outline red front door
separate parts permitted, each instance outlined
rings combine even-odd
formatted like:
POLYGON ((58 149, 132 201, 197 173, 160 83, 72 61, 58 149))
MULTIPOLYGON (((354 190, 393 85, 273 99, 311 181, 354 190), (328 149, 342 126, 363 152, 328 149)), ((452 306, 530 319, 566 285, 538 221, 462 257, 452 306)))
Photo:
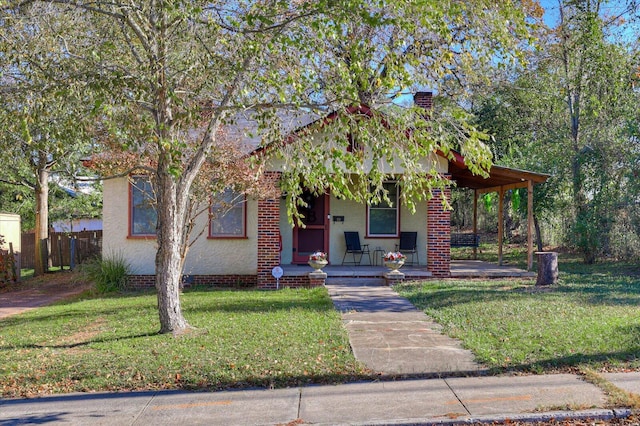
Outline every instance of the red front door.
POLYGON ((329 216, 329 196, 326 194, 316 197, 306 191, 303 195, 310 207, 298 209, 303 216, 304 227, 296 225, 293 230, 293 255, 292 259, 293 263, 303 264, 307 263, 310 254, 316 251, 322 251, 328 254, 329 216))

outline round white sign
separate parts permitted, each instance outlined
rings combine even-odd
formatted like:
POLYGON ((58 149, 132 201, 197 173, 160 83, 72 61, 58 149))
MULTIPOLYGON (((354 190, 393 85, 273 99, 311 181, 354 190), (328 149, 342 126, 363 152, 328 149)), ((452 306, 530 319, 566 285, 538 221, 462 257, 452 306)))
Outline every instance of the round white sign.
POLYGON ((277 266, 272 269, 272 276, 277 279, 281 278, 283 275, 283 269, 279 266, 277 266))

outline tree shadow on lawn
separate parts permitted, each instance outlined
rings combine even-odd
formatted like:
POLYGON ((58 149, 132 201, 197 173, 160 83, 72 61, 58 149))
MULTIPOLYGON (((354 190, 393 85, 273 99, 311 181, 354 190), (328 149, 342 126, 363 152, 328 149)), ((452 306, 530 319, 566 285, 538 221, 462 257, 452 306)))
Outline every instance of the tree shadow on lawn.
POLYGON ((564 258, 559 265, 559 269, 561 273, 580 275, 603 275, 614 276, 635 277, 635 279, 640 279, 640 265, 632 263, 617 262, 611 261, 603 261, 589 265, 584 263, 581 259, 577 258, 570 259, 564 258))
POLYGON ((131 335, 121 335, 89 339, 79 342, 64 344, 44 344, 28 343, 16 345, 12 345, 0 346, 0 352, 9 350, 24 349, 72 349, 86 346, 98 343, 105 343, 150 337, 159 335, 159 331, 153 331, 155 332, 133 334, 131 335))
MULTIPOLYGON (((115 308, 107 306, 99 309, 94 308, 88 309, 82 309, 70 308, 63 311, 52 312, 46 306, 42 306, 29 311, 0 319, 0 325, 3 327, 38 326, 37 323, 53 324, 58 321, 65 320, 70 321, 87 317, 87 315, 96 316, 112 316, 115 308)), ((119 315, 122 316, 124 310, 131 311, 131 318, 139 317, 141 314, 141 306, 130 306, 128 307, 119 307, 119 315)), ((152 309, 157 313, 157 308, 149 306, 148 309, 152 309)), ((68 306, 78 302, 71 302, 63 305, 68 306)), ((58 307, 62 305, 55 305, 58 307)))
POLYGON ((581 354, 579 353, 536 361, 531 363, 523 364, 507 367, 497 367, 490 369, 490 373, 498 374, 509 371, 519 371, 540 374, 548 373, 556 371, 571 370, 583 366, 607 368, 614 370, 618 367, 626 369, 631 368, 640 369, 640 348, 632 349, 615 352, 596 354, 581 354))
MULTIPOLYGON (((271 295, 261 290, 241 290, 247 296, 241 299, 230 297, 213 298, 207 301, 199 300, 188 297, 182 298, 182 305, 185 313, 210 312, 226 312, 253 313, 283 311, 300 310, 314 312, 327 312, 335 310, 329 296, 321 296, 310 294, 310 296, 305 298, 293 298, 289 299, 284 296, 280 297, 276 294, 271 295)), ((203 291, 190 291, 185 295, 197 297, 199 292, 209 295, 212 291, 203 291)))
POLYGON ((635 307, 640 306, 640 278, 631 276, 615 276, 603 274, 592 274, 588 275, 571 275, 562 277, 562 285, 554 287, 553 291, 569 295, 573 295, 584 298, 586 302, 594 305, 627 306, 635 307))
POLYGON ((575 372, 576 368, 587 366, 591 368, 603 368, 607 371, 614 371, 618 369, 631 369, 640 371, 640 325, 621 326, 611 330, 612 334, 628 336, 625 344, 618 344, 615 351, 596 353, 582 353, 560 354, 556 357, 551 357, 526 363, 490 367, 487 372, 492 375, 515 371, 539 374, 562 372, 575 372))
POLYGON ((516 297, 527 298, 542 298, 566 295, 571 296, 593 305, 622 306, 636 307, 640 306, 640 278, 628 276, 616 276, 601 274, 592 274, 583 276, 569 275, 561 276, 560 285, 541 287, 529 285, 530 281, 513 281, 497 280, 494 285, 488 286, 483 283, 487 280, 480 280, 478 286, 474 288, 473 280, 460 282, 460 287, 456 286, 456 281, 452 281, 436 289, 429 289, 422 291, 419 284, 406 284, 399 288, 405 297, 415 305, 422 309, 429 307, 434 309, 452 307, 459 304, 508 300, 513 301, 516 297))
POLYGON ((515 293, 515 291, 506 291, 495 288, 487 289, 485 288, 471 289, 467 287, 463 289, 453 287, 434 291, 422 292, 419 290, 411 291, 411 293, 403 294, 409 301, 421 310, 428 308, 438 309, 443 308, 447 308, 468 303, 487 302, 506 300, 511 300, 515 297, 527 297, 530 295, 523 293, 515 293))

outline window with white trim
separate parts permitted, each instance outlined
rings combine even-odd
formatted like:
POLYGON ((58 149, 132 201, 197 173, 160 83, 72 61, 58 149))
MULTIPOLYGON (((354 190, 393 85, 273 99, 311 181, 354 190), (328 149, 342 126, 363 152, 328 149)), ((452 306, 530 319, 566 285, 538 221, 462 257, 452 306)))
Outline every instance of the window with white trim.
POLYGON ((388 193, 388 197, 391 203, 385 202, 384 200, 376 204, 369 205, 367 209, 368 225, 367 235, 370 237, 397 237, 399 226, 399 212, 398 208, 399 194, 398 188, 395 182, 384 182, 383 186, 388 193))
POLYGON ((210 238, 242 238, 246 236, 246 197, 242 194, 234 191, 228 187, 222 194, 217 195, 211 206, 210 238))
POLYGON ((130 219, 129 230, 131 236, 156 236, 157 213, 155 199, 155 192, 148 176, 132 176, 129 181, 130 183, 130 219))

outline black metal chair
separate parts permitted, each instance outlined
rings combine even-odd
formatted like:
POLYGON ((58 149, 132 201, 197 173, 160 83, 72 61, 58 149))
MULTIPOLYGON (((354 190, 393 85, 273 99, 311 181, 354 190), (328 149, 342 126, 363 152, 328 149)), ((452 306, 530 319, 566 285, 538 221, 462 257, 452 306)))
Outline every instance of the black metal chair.
POLYGON ((369 248, 369 244, 360 244, 359 232, 345 231, 344 234, 345 238, 346 248, 342 263, 343 265, 346 263, 356 265, 360 265, 365 254, 367 256, 369 261, 369 265, 372 265, 371 260, 369 248), (353 259, 351 262, 345 262, 345 260, 350 253, 353 259), (355 257, 359 255, 358 259, 355 257))
POLYGON ((407 265, 414 265, 419 264, 419 256, 417 263, 414 259, 414 256, 418 256, 417 243, 417 232, 401 232, 400 237, 399 244, 396 244, 396 251, 400 251, 402 253, 406 256, 411 255, 411 259, 410 263, 407 258, 407 265))

